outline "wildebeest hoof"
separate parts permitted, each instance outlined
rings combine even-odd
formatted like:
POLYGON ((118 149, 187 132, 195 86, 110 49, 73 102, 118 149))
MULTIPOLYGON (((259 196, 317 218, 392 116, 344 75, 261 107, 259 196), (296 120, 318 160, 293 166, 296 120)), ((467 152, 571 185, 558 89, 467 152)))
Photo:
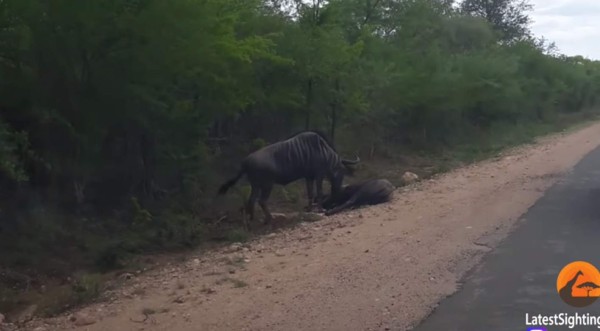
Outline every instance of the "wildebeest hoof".
POLYGON ((282 213, 273 213, 272 216, 271 220, 280 221, 285 221, 289 218, 288 217, 286 214, 282 213))
POLYGON ((322 207, 318 207, 313 210, 316 213, 324 213, 327 211, 322 207))

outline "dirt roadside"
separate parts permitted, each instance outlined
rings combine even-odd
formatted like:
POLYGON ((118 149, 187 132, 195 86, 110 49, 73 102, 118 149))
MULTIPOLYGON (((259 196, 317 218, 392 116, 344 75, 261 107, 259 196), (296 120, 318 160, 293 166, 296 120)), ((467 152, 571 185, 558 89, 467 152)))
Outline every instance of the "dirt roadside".
POLYGON ((233 245, 222 251, 206 254, 131 278, 126 286, 109 295, 110 301, 92 305, 75 314, 80 320, 73 322, 66 316, 31 322, 25 330, 182 330, 408 330, 431 312, 439 301, 457 290, 461 278, 469 270, 509 232, 527 210, 544 192, 585 155, 600 144, 600 123, 596 122, 577 130, 539 139, 536 144, 512 149, 494 159, 471 165, 397 191, 391 203, 348 212, 274 233, 243 245, 233 245))

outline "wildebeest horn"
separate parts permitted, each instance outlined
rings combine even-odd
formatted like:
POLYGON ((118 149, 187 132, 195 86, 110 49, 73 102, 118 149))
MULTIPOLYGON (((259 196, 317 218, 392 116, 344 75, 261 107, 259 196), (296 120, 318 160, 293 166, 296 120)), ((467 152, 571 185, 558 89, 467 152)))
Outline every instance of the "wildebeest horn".
POLYGON ((355 160, 347 160, 343 159, 342 162, 345 165, 352 165, 356 164, 360 162, 360 159, 357 155, 355 160))

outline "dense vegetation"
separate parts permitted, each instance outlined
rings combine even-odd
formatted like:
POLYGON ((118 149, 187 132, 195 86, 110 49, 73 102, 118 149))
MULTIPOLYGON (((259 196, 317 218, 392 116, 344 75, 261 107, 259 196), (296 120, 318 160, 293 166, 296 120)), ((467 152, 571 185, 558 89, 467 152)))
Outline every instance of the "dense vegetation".
POLYGON ((551 44, 530 35, 527 2, 508 0, 466 0, 457 5, 451 0, 170 0, 115 0, 93 1, 69 0, 0 0, 0 252, 0 265, 21 275, 38 273, 64 277, 76 267, 116 267, 124 254, 198 243, 206 237, 208 226, 229 210, 233 220, 245 187, 220 200, 215 199, 216 186, 235 172, 240 158, 254 149, 308 127, 329 131, 341 151, 371 158, 394 156, 394 151, 456 152, 460 146, 492 146, 511 134, 527 135, 587 115, 597 105, 600 88, 600 63, 559 54, 551 44))

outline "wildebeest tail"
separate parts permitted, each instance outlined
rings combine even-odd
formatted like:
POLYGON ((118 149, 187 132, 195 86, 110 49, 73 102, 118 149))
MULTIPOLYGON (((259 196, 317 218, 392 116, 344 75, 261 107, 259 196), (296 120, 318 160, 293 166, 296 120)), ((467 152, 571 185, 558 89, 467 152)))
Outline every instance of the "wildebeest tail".
POLYGON ((239 179, 244 175, 245 171, 244 169, 241 169, 235 177, 231 179, 226 182, 219 188, 218 193, 220 195, 225 194, 229 189, 231 187, 236 184, 239 179))

